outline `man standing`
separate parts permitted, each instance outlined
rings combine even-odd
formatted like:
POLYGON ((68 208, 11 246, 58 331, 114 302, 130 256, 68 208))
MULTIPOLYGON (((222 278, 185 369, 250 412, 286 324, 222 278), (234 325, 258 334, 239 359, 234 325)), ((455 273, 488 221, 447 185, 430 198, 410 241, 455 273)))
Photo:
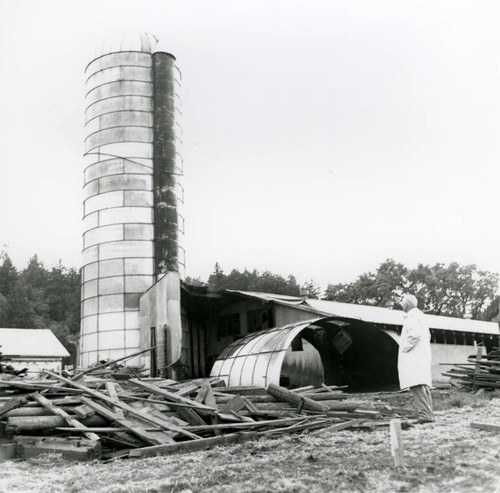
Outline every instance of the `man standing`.
POLYGON ((417 307, 417 300, 414 295, 403 295, 402 308, 406 313, 400 339, 398 359, 398 370, 401 389, 410 388, 418 415, 417 423, 426 423, 435 421, 432 405, 432 400, 430 389, 432 383, 431 370, 431 358, 430 331, 424 315, 417 307))

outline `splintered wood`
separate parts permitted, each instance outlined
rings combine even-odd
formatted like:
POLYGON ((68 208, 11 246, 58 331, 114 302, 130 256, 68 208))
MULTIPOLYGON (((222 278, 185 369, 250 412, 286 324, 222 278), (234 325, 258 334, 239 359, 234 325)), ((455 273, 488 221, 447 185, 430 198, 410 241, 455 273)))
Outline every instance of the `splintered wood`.
POLYGON ((412 411, 354 399, 338 387, 306 387, 291 390, 271 384, 267 389, 260 387, 228 387, 218 378, 195 379, 182 382, 159 378, 140 378, 133 374, 115 379, 112 373, 102 376, 103 364, 96 372, 86 371, 69 378, 46 371, 47 380, 0 380, 0 444, 12 452, 12 458, 28 458, 41 453, 56 452, 67 458, 82 460, 145 457, 206 449, 214 446, 289 433, 331 433, 351 428, 361 429, 369 426, 388 425, 391 418, 412 417, 412 411))

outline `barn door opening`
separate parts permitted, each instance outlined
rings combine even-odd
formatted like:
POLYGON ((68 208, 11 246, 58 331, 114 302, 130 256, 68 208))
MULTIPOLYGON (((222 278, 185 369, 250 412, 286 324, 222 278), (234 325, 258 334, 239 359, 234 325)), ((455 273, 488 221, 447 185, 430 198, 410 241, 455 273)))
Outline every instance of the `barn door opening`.
POLYGON ((150 377, 156 377, 158 372, 157 357, 157 347, 156 349, 157 342, 156 331, 156 327, 150 327, 150 347, 154 348, 150 354, 150 377))

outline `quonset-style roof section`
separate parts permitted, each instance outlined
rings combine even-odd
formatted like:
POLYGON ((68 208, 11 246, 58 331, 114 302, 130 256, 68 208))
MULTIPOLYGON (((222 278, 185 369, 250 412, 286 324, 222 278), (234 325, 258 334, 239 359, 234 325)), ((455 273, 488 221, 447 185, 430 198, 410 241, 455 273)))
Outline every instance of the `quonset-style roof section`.
MULTIPOLYGON (((297 297, 264 293, 231 290, 227 290, 228 293, 233 293, 248 297, 292 307, 311 312, 317 315, 327 315, 373 323, 400 326, 404 324, 404 311, 388 309, 388 308, 320 300, 308 299, 297 297)), ((500 331, 498 323, 433 315, 426 314, 429 325, 432 329, 437 329, 498 335, 500 331)))
POLYGON ((281 369, 285 354, 293 339, 305 328, 322 318, 315 318, 310 320, 295 323, 250 334, 236 341, 223 350, 214 364, 210 376, 223 378, 228 386, 244 386, 251 385, 267 387, 270 383, 279 384, 281 369))
POLYGON ((70 355, 50 329, 30 329, 8 328, 0 328, 0 351, 5 356, 34 357, 66 357, 70 355))

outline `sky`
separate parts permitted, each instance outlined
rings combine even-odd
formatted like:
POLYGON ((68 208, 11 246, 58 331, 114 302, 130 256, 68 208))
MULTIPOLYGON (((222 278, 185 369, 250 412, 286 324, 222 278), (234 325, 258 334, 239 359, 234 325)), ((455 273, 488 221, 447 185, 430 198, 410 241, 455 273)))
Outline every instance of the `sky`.
POLYGON ((174 54, 182 74, 183 140, 181 151, 184 159, 186 275, 207 280, 217 261, 227 274, 234 268, 266 270, 285 276, 293 273, 301 284, 312 279, 324 288, 330 283, 350 282, 390 257, 408 266, 456 261, 500 273, 498 209, 500 142, 500 3, 492 0, 309 0, 169 1, 135 0, 3 1, 0 21, 1 105, 0 245, 21 269, 35 252, 49 268, 61 260, 66 267, 81 267, 84 112, 84 68, 105 40, 125 30, 147 31, 160 39, 162 48, 174 54))

